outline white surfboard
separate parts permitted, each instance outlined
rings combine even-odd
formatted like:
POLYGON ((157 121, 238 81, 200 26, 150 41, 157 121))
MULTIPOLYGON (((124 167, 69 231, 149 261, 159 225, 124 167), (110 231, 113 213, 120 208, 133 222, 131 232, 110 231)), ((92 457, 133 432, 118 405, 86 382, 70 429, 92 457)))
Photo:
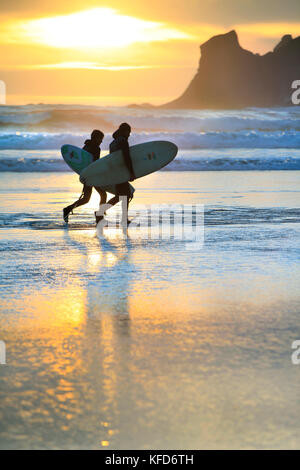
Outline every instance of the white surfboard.
MULTIPOLYGON (((79 174, 88 166, 93 162, 93 156, 88 152, 78 147, 68 144, 66 144, 61 147, 61 152, 63 157, 65 161, 72 170, 79 174)), ((116 195, 117 191, 115 185, 105 185, 102 189, 116 195)), ((135 190, 131 184, 130 186, 132 196, 135 190)))
MULTIPOLYGON (((136 179, 154 172, 162 168, 172 161, 177 154, 178 150, 177 146, 173 143, 166 141, 153 141, 135 145, 130 147, 130 154, 136 179)), ((130 173, 125 163, 121 149, 108 155, 92 163, 81 172, 80 177, 80 181, 87 186, 101 186, 113 185, 129 181, 130 173)))

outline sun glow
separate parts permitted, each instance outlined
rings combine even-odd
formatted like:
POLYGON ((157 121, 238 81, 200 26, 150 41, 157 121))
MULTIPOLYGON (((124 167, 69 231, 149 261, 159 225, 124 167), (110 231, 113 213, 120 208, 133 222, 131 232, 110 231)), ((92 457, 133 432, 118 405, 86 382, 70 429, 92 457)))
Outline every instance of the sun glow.
POLYGON ((178 30, 168 28, 162 23, 143 20, 119 14, 117 11, 109 8, 95 8, 95 9, 74 13, 69 15, 44 18, 29 21, 24 24, 21 24, 15 39, 20 35, 24 41, 43 44, 49 46, 63 48, 118 48, 127 46, 137 42, 165 41, 171 39, 186 39, 190 36, 178 30))
MULTIPOLYGON (((96 70, 117 71, 126 70, 147 69, 152 68, 155 66, 148 65, 111 65, 101 64, 94 62, 83 62, 77 61, 79 62, 65 62, 50 64, 42 64, 22 67, 27 70, 32 69, 32 70, 55 69, 81 69, 96 70)), ((156 66, 158 68, 161 66, 156 66)))
POLYGON ((257 36, 277 39, 279 41, 280 37, 288 33, 292 35, 297 37, 299 35, 300 27, 300 22, 293 22, 287 23, 281 22, 283 23, 252 23, 237 25, 236 28, 238 32, 247 33, 257 36))

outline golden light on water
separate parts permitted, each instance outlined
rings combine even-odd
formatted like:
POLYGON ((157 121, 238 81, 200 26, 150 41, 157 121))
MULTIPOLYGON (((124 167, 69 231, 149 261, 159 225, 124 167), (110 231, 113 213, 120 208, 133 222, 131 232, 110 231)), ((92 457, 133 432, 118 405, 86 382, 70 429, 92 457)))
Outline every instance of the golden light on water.
POLYGON ((166 27, 163 23, 144 20, 120 14, 117 11, 110 8, 96 8, 94 9, 78 12, 72 14, 31 20, 22 25, 22 23, 14 38, 22 37, 23 41, 31 42, 59 48, 78 48, 82 49, 91 48, 124 48, 134 43, 138 43, 157 41, 163 41, 171 39, 182 39, 189 38, 189 35, 176 29, 166 27))
POLYGON ((24 291, 21 299, 17 298, 11 302, 6 302, 6 309, 15 307, 18 311, 27 313, 23 319, 22 324, 30 323, 34 317, 37 326, 41 327, 43 326, 60 328, 65 331, 68 327, 73 330, 77 326, 81 325, 84 320, 86 312, 86 292, 73 286, 75 292, 71 289, 69 284, 69 289, 53 291, 50 287, 41 290, 33 295, 31 291, 24 291))

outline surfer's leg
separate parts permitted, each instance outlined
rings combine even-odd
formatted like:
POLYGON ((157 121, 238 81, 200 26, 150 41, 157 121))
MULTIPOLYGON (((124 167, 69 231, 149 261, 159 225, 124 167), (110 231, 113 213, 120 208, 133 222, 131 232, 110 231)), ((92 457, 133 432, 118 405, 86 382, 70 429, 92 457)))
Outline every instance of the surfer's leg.
POLYGON ((81 195, 77 201, 63 209, 63 217, 66 223, 68 220, 69 215, 75 208, 85 204, 89 202, 92 192, 92 187, 86 186, 84 186, 81 195))
POLYGON ((120 200, 118 193, 117 195, 113 196, 108 202, 107 204, 111 206, 113 206, 117 204, 120 200))
POLYGON ((100 205, 103 204, 105 204, 107 199, 107 195, 106 190, 105 192, 102 188, 98 187, 95 186, 96 191, 99 193, 100 197, 100 205))
POLYGON ((107 197, 107 193, 102 188, 98 187, 95 186, 96 191, 98 192, 100 196, 99 211, 98 213, 96 212, 95 211, 96 225, 104 218, 104 215, 106 215, 106 212, 102 210, 101 212, 101 206, 105 205, 106 203, 107 197), (100 213, 99 212, 104 214, 102 215, 97 215, 100 213))
POLYGON ((127 183, 121 183, 116 185, 116 196, 111 200, 113 205, 119 202, 120 200, 120 196, 126 195, 126 187, 127 183))
POLYGON ((126 185, 129 183, 122 183, 116 185, 116 195, 108 201, 108 205, 109 204, 112 206, 116 205, 120 200, 120 196, 126 195, 126 185), (124 189, 125 187, 125 191, 124 189))
POLYGON ((107 202, 99 205, 99 212, 95 212, 96 222, 97 225, 102 219, 103 221, 104 215, 106 215, 106 211, 118 203, 120 199, 118 195, 116 195, 107 202), (102 211, 101 212, 101 208, 102 207, 102 209, 102 211), (102 206, 106 206, 104 207, 103 208, 102 206), (101 215, 99 214, 100 212, 101 214, 101 215), (104 210, 105 208, 105 211, 103 211, 104 210))
POLYGON ((126 224, 129 225, 130 221, 128 218, 128 210, 129 204, 133 197, 133 192, 131 191, 131 187, 129 183, 127 182, 121 184, 117 186, 118 193, 122 201, 122 224, 126 224))
POLYGON ((123 183, 121 186, 119 195, 126 196, 127 200, 127 211, 128 209, 129 204, 133 198, 133 194, 134 194, 132 190, 131 189, 131 185, 127 182, 128 183, 123 183))
POLYGON ((121 200, 122 202, 122 218, 123 222, 126 218, 128 224, 130 222, 129 221, 127 217, 128 215, 128 210, 129 204, 133 197, 133 193, 128 182, 116 185, 117 193, 114 197, 109 200, 107 204, 111 207, 115 205, 121 200))
POLYGON ((92 192, 92 187, 88 186, 84 186, 82 193, 78 200, 73 203, 70 207, 73 209, 77 207, 81 206, 88 203, 90 199, 92 192))

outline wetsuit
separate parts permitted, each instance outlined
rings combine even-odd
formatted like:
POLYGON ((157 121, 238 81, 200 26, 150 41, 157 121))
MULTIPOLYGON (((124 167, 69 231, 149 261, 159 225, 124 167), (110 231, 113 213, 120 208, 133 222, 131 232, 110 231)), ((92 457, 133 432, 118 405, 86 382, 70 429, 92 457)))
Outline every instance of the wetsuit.
MULTIPOLYGON (((113 135, 114 140, 111 143, 109 149, 110 153, 114 152, 118 150, 122 150, 123 156, 127 167, 130 172, 131 176, 134 177, 134 172, 130 155, 129 148, 128 140, 124 136, 120 135, 118 129, 113 135)), ((124 182, 116 185, 117 194, 107 203, 113 205, 119 202, 120 199, 119 196, 127 196, 128 203, 133 198, 133 193, 128 182, 124 182)))
MULTIPOLYGON (((83 188, 82 193, 78 200, 73 203, 72 205, 68 206, 68 209, 72 210, 77 207, 81 206, 89 202, 92 192, 93 187, 84 185, 83 188)), ((87 139, 83 148, 84 150, 88 152, 93 156, 93 162, 100 158, 100 148, 93 140, 87 139)), ((99 187, 94 186, 96 190, 100 196, 100 203, 103 204, 106 202, 106 198, 107 196, 105 191, 99 187)))

